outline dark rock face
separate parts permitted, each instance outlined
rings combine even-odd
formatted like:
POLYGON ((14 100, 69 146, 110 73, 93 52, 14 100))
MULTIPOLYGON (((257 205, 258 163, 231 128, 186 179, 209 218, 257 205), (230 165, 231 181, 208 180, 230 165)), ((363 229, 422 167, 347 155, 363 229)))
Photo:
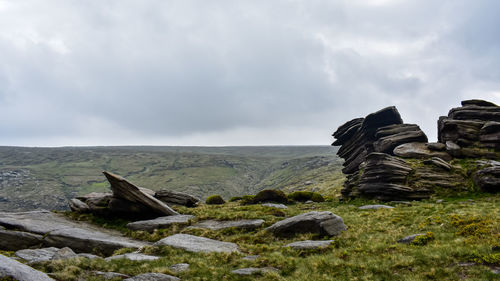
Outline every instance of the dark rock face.
POLYGON ((480 167, 478 171, 474 173, 473 179, 476 185, 480 187, 480 189, 487 192, 496 193, 500 192, 500 163, 495 161, 489 161, 485 163, 479 163, 480 167))
MULTIPOLYGON (((500 159, 500 107, 490 102, 478 100, 462 101, 462 107, 451 109, 447 117, 440 117, 438 123, 439 143, 429 143, 426 136, 417 125, 403 123, 396 107, 388 107, 362 118, 356 118, 340 126, 333 135, 337 139, 332 145, 341 145, 338 155, 345 160, 343 171, 347 178, 341 192, 344 197, 368 196, 384 200, 427 199, 436 188, 462 189, 467 176, 460 169, 446 162, 458 157, 500 159)), ((492 166, 482 172, 478 171, 475 177, 475 183, 484 190, 491 191, 498 182, 499 175, 492 166)))
POLYGON ((454 108, 449 111, 448 116, 440 117, 438 121, 438 138, 441 143, 445 143, 450 141, 458 145, 461 149, 463 153, 456 154, 457 157, 474 157, 499 158, 499 154, 491 153, 488 149, 500 150, 500 107, 490 102, 477 100, 462 101, 462 107, 454 108))

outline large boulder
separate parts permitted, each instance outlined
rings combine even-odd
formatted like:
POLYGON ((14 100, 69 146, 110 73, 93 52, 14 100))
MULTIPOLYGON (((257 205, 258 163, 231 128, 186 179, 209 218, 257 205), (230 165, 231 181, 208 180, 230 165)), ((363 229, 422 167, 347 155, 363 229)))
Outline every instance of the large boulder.
POLYGON ((340 234, 343 231, 348 229, 343 222, 342 218, 328 211, 319 212, 313 211, 282 220, 265 229, 277 235, 284 236, 290 236, 299 233, 315 233, 321 235, 335 236, 340 234))
POLYGON ((36 270, 15 260, 0 254, 0 278, 13 278, 18 281, 53 281, 53 279, 48 276, 44 273, 36 270))
POLYGON ((206 253, 215 252, 223 252, 227 253, 234 252, 239 252, 239 249, 236 243, 225 242, 197 236, 186 234, 176 234, 171 236, 164 238, 155 243, 154 245, 157 246, 167 245, 175 248, 179 248, 191 252, 202 252, 206 253))
POLYGON ((480 168, 474 173, 473 179, 476 185, 482 190, 487 192, 496 193, 500 192, 500 164, 496 161, 479 161, 480 168))

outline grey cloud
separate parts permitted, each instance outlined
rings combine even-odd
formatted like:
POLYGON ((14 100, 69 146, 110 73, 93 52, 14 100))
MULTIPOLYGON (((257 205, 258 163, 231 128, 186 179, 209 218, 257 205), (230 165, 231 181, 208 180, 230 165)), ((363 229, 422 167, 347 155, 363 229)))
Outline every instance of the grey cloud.
MULTIPOLYGON (((0 63, 0 118, 3 133, 0 143, 14 145, 16 141, 30 139, 36 144, 46 138, 59 136, 71 140, 94 134, 113 142, 115 134, 126 131, 147 143, 152 138, 187 138, 191 135, 236 131, 246 128, 264 132, 273 128, 289 128, 296 133, 296 139, 287 139, 288 144, 301 144, 300 130, 306 128, 325 132, 325 137, 318 135, 316 144, 329 144, 328 133, 347 120, 393 104, 399 107, 404 119, 421 124, 429 135, 435 135, 435 120, 463 98, 468 98, 474 90, 478 97, 498 102, 499 96, 490 93, 500 92, 498 21, 494 1, 389 1, 384 5, 367 5, 365 1, 150 1, 52 1, 50 6, 38 1, 9 2, 11 7, 0 9, 0 52, 5 56, 0 63), (94 129, 96 123, 102 122, 104 130, 94 129)), ((270 137, 269 143, 283 142, 270 137)), ((235 137, 235 144, 252 144, 242 143, 235 137)))

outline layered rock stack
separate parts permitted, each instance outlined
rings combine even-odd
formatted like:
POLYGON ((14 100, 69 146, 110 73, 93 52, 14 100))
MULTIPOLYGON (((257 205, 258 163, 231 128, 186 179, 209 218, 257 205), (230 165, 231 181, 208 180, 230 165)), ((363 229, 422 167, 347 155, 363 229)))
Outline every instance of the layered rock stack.
MULTIPOLYGON (((492 103, 476 100, 462 102, 463 107, 452 109, 447 117, 440 117, 439 122, 439 143, 429 143, 426 135, 416 124, 404 124, 395 106, 388 107, 371 114, 363 118, 356 118, 339 127, 333 135, 337 140, 331 145, 341 146, 337 154, 345 160, 342 172, 348 176, 341 194, 346 197, 368 196, 383 200, 399 200, 428 198, 437 188, 443 188, 459 190, 469 188, 463 185, 467 176, 458 168, 447 163, 455 157, 477 157, 499 159, 500 138, 500 108, 492 103)), ((489 177, 499 171, 488 171, 489 177)), ((491 192, 491 181, 486 180, 489 184, 491 192)))

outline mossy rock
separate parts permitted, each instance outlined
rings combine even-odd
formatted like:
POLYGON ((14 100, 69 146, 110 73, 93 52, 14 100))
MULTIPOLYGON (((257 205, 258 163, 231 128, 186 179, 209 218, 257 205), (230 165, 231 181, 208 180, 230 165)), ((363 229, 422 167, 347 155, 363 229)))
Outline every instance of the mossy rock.
POLYGON ((255 204, 265 202, 285 203, 289 202, 288 201, 287 195, 283 192, 279 190, 263 190, 258 193, 255 196, 251 202, 255 204))
POLYGON ((236 197, 231 197, 229 200, 229 202, 233 202, 240 201, 244 198, 240 196, 234 196, 236 197))
POLYGON ((422 246, 427 245, 427 244, 435 239, 435 236, 433 232, 427 232, 426 234, 417 236, 416 235, 415 239, 409 244, 417 246, 422 246))
POLYGON ((213 205, 218 205, 226 203, 224 199, 219 195, 212 195, 206 198, 206 204, 213 205))
POLYGON ((301 202, 305 202, 310 200, 316 202, 321 202, 325 201, 324 197, 320 194, 315 192, 307 191, 296 191, 294 192, 293 192, 288 195, 288 199, 295 201, 301 202))

